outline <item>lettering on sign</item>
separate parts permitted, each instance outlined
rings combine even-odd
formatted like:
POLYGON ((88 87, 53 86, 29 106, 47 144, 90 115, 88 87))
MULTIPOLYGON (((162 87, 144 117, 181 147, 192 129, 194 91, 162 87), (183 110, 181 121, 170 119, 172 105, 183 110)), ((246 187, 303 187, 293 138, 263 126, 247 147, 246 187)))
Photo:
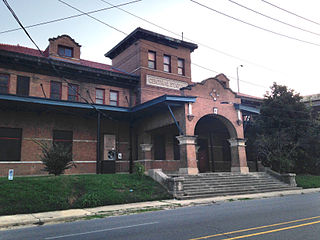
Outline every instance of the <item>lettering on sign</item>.
POLYGON ((147 75, 146 78, 146 84, 148 85, 160 87, 172 89, 177 90, 181 89, 180 88, 188 86, 188 83, 181 81, 174 80, 158 77, 150 75, 147 75))

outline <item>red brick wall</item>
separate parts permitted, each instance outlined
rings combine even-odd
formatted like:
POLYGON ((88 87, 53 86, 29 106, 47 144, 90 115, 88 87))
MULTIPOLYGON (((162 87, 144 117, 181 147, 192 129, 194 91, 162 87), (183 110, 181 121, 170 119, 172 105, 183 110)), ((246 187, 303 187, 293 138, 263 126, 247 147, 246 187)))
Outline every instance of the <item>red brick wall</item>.
MULTIPOLYGON (((53 81, 62 82, 62 100, 68 100, 68 84, 60 78, 38 74, 24 72, 12 70, 8 69, 0 68, 0 73, 5 73, 10 75, 9 88, 9 94, 16 94, 17 82, 17 77, 18 75, 30 77, 30 89, 29 96, 40 97, 44 97, 44 95, 40 84, 42 84, 46 97, 50 99, 50 82, 53 81)), ((90 102, 92 102, 88 96, 87 91, 88 90, 93 101, 95 101, 95 92, 96 88, 105 89, 105 104, 109 105, 110 94, 110 90, 117 91, 119 94, 119 106, 127 107, 129 106, 128 102, 130 102, 130 90, 125 88, 121 88, 112 86, 82 82, 72 80, 68 80, 69 83, 75 84, 79 85, 79 93, 90 102)), ((79 102, 85 102, 84 100, 79 97, 79 102)))

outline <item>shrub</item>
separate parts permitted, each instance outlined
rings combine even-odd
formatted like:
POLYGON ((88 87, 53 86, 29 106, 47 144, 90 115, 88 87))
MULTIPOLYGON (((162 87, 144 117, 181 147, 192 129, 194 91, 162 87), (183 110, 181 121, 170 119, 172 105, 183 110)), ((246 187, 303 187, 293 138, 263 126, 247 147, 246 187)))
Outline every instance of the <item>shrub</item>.
POLYGON ((145 170, 144 164, 143 166, 141 163, 136 163, 134 169, 136 174, 141 178, 144 176, 145 170))
POLYGON ((43 143, 37 143, 40 147, 42 152, 41 159, 42 162, 45 166, 43 170, 43 171, 47 171, 50 174, 54 174, 55 176, 63 174, 65 170, 70 168, 72 167, 76 167, 75 163, 73 161, 73 157, 72 152, 70 148, 66 147, 62 144, 55 144, 48 146, 47 144, 43 143))

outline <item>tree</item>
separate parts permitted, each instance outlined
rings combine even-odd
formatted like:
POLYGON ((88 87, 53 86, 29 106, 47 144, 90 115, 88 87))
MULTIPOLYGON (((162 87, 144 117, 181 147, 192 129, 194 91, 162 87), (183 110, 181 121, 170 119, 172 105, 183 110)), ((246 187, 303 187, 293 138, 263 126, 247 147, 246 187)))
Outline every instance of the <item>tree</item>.
POLYGON ((302 101, 300 95, 293 90, 281 85, 274 83, 271 88, 271 92, 266 94, 260 110, 260 114, 255 123, 255 128, 257 132, 256 142, 258 149, 258 153, 262 158, 263 164, 269 166, 274 170, 281 172, 289 172, 297 170, 297 166, 301 166, 302 161, 310 160, 307 155, 310 151, 310 147, 308 146, 308 142, 313 141, 319 141, 315 138, 310 138, 310 131, 314 137, 319 133, 319 128, 316 127, 311 111, 302 101))
POLYGON ((38 142, 37 143, 40 147, 42 152, 41 159, 42 162, 45 166, 43 170, 48 172, 50 174, 54 174, 55 176, 63 174, 65 170, 70 168, 72 167, 76 167, 75 163, 73 161, 73 157, 71 149, 62 144, 56 144, 50 145, 50 146, 44 143, 38 142))

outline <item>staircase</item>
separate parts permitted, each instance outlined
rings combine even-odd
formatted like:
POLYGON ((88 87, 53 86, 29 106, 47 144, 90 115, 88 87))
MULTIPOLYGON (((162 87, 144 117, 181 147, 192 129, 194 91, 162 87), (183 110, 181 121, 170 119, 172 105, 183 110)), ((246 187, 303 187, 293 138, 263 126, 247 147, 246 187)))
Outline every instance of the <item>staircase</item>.
POLYGON ((294 187, 280 181, 264 172, 251 173, 245 174, 226 172, 219 172, 215 173, 203 173, 196 175, 179 175, 179 177, 184 177, 183 186, 183 191, 176 197, 179 199, 185 199, 200 198, 220 196, 245 194, 258 193, 280 191, 302 189, 298 187, 294 187))

